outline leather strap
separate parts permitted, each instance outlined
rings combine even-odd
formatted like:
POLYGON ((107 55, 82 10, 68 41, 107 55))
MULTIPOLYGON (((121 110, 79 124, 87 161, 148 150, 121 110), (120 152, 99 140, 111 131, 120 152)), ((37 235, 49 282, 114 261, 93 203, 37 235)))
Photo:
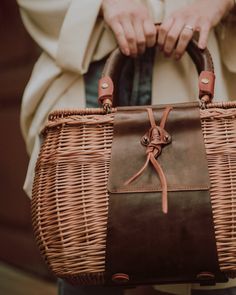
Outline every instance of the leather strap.
POLYGON ((152 108, 147 108, 148 116, 150 121, 151 127, 148 132, 144 136, 141 143, 147 147, 146 150, 147 158, 145 163, 142 168, 129 179, 125 182, 125 186, 131 183, 139 177, 143 173, 149 162, 152 164, 160 179, 162 190, 162 209, 163 213, 168 213, 167 187, 167 183, 165 175, 162 168, 156 159, 160 156, 163 146, 164 146, 170 143, 171 138, 169 134, 164 130, 165 125, 168 115, 172 108, 173 107, 167 107, 165 110, 161 119, 160 126, 157 126, 155 120, 153 113, 152 108))

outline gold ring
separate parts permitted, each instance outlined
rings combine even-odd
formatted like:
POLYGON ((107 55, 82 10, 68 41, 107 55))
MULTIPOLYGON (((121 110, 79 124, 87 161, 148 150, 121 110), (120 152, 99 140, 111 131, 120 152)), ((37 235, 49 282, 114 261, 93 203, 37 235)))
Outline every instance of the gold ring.
POLYGON ((190 25, 186 25, 183 27, 192 31, 194 31, 194 28, 190 25))

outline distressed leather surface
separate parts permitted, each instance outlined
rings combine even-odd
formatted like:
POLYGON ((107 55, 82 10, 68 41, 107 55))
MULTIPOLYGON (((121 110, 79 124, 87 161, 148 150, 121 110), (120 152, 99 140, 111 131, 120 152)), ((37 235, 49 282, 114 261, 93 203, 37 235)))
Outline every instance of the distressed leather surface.
MULTIPOLYGON (((169 115, 165 128, 172 137, 172 143, 163 148, 162 152, 158 159, 167 178, 168 188, 168 199, 169 207, 168 214, 162 213, 160 183, 158 177, 151 166, 136 180, 127 187, 123 185, 126 180, 141 168, 145 160, 145 149, 139 141, 149 128, 150 124, 145 107, 132 107, 132 112, 127 108, 120 108, 115 119, 111 164, 108 184, 109 196, 109 210, 106 255, 106 266, 107 284, 113 284, 111 277, 117 273, 127 274, 129 278, 128 285, 156 283, 198 282, 197 275, 202 272, 210 272, 216 276, 216 281, 226 281, 225 277, 219 271, 209 192, 210 185, 205 152, 197 103, 176 105, 169 115)), ((158 122, 163 112, 163 108, 152 107, 158 124, 158 122)))
MULTIPOLYGON (((158 159, 158 161, 162 167, 167 179, 168 187, 168 191, 205 190, 209 189, 210 185, 207 163, 200 122, 198 103, 182 104, 176 105, 170 113, 164 129, 171 135, 172 140, 170 144, 164 147, 162 152, 158 159)), ((112 160, 109 172, 108 188, 109 192, 135 192, 161 191, 160 180, 150 164, 142 176, 129 185, 124 186, 125 181, 128 179, 143 166, 146 158, 145 148, 140 142, 141 138, 150 129, 150 124, 145 107, 132 107, 132 115, 129 108, 121 107, 115 116, 114 133, 111 158, 112 160)), ((164 108, 157 108, 153 107, 155 118, 157 123, 160 121, 164 108)))

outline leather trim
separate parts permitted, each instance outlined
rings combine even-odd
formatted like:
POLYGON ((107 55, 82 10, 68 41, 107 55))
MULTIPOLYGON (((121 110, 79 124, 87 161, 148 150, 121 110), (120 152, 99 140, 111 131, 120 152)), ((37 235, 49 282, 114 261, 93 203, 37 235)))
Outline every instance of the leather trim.
POLYGON ((215 78, 215 77, 214 73, 207 71, 202 71, 199 77, 199 98, 203 97, 205 95, 209 95, 211 99, 214 97, 215 78))
MULTIPOLYGON (((199 107, 197 102, 194 103, 174 105, 172 110, 169 115, 166 125, 166 131, 172 136, 172 142, 164 148, 158 159, 158 161, 163 169, 167 179, 168 191, 176 191, 209 190, 210 184, 205 149, 201 128, 199 107), (187 169, 183 170, 184 163, 186 164, 191 163, 187 169), (175 165, 170 164, 175 162, 175 165)), ((145 149, 140 142, 140 140, 150 127, 150 123, 147 114, 146 107, 123 107, 118 109, 115 115, 114 128, 114 135, 112 147, 111 163, 107 188, 109 192, 114 193, 139 192, 146 192, 163 191, 158 177, 150 165, 140 178, 125 186, 126 181, 140 169, 145 161, 146 157, 145 149)), ((166 106, 152 106, 153 111, 157 122, 159 121, 166 106)))
POLYGON ((104 99, 109 99, 112 104, 113 97, 114 87, 114 86, 112 81, 110 77, 106 76, 107 77, 103 77, 99 80, 98 87, 98 100, 100 104, 103 104, 104 99))
POLYGON ((109 194, 108 224, 106 252, 106 284, 111 285, 115 285, 118 283, 112 281, 112 277, 118 273, 126 274, 129 279, 125 282, 121 282, 121 285, 134 285, 154 283, 159 284, 182 283, 203 283, 206 285, 210 285, 216 282, 225 282, 227 279, 224 274, 220 272, 218 262, 209 193, 208 191, 194 191, 190 192, 171 192, 168 194, 169 202, 169 207, 168 214, 162 213, 161 204, 161 193, 155 192, 132 194, 109 194), (202 282, 199 278, 199 274, 204 272, 212 273, 214 279, 202 282))

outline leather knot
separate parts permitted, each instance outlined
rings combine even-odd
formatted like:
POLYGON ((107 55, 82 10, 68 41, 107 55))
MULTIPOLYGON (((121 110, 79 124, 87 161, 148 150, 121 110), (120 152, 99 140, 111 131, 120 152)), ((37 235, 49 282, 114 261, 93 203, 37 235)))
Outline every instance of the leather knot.
POLYGON ((147 147, 146 151, 147 155, 150 151, 151 152, 153 153, 155 158, 157 158, 161 153, 163 147, 171 142, 171 137, 165 129, 159 126, 153 126, 155 127, 151 127, 147 133, 143 136, 141 140, 141 144, 147 147))
POLYGON ((167 183, 166 178, 162 169, 160 165, 157 160, 158 157, 161 153, 163 147, 171 142, 171 137, 168 132, 164 129, 165 125, 168 115, 172 108, 171 107, 167 107, 164 112, 159 126, 156 124, 153 112, 151 108, 147 108, 147 110, 151 126, 147 133, 141 138, 141 144, 146 146, 147 159, 145 163, 141 169, 127 181, 126 180, 125 185, 129 184, 139 177, 143 172, 147 166, 150 161, 159 176, 162 188, 162 209, 163 213, 168 213, 167 190, 167 183))

